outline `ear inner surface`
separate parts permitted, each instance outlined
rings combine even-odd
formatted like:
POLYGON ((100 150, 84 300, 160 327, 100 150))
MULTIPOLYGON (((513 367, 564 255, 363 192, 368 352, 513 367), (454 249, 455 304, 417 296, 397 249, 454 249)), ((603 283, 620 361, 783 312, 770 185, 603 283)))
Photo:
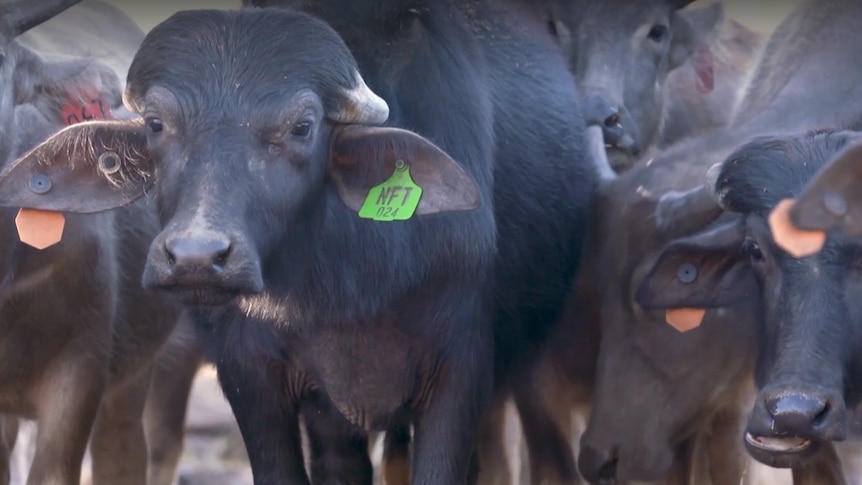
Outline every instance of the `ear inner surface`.
POLYGON ((797 229, 789 219, 789 211, 795 201, 791 199, 784 199, 778 203, 771 213, 768 220, 776 244, 796 258, 806 257, 816 253, 823 247, 826 237, 825 231, 809 231, 797 229))

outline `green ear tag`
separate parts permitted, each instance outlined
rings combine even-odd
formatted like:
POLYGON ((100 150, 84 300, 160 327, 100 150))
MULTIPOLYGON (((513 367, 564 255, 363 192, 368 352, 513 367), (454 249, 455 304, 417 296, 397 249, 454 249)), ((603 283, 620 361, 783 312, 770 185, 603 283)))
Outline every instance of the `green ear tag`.
POLYGON ((422 193, 422 189, 414 183, 410 176, 409 167, 403 160, 396 160, 395 170, 392 176, 384 182, 372 188, 366 198, 358 213, 360 217, 377 221, 383 221, 406 220, 411 218, 417 209, 422 193))

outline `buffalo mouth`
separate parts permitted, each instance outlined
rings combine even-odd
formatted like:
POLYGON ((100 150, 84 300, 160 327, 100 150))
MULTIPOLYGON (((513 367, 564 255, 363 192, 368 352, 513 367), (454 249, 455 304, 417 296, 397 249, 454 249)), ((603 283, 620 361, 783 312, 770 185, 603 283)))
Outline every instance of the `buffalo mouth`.
POLYGON ((768 466, 776 468, 789 468, 814 454, 819 446, 819 442, 796 437, 778 437, 760 436, 745 432, 745 448, 754 459, 768 466))
POLYGON ((171 294, 181 303, 188 306, 219 306, 227 304, 242 294, 242 292, 230 289, 212 286, 173 286, 169 287, 162 287, 161 289, 171 294))

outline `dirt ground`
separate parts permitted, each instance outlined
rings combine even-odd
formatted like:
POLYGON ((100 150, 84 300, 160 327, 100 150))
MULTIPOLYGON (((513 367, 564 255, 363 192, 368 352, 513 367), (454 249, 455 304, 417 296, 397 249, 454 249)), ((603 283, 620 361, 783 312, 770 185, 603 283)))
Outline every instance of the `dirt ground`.
MULTIPOLYGON (((215 379, 215 371, 210 367, 205 367, 200 372, 194 384, 188 415, 185 450, 179 466, 176 485, 252 485, 252 480, 245 451, 234 420, 215 379)), ((114 0, 115 4, 124 9, 146 30, 176 11, 191 8, 233 8, 239 5, 239 0, 157 0, 146 2, 135 0, 114 0)), ((732 0, 725 2, 729 15, 758 30, 765 32, 771 31, 798 0, 764 1, 732 0)), ((12 485, 23 484, 32 450, 35 427, 28 423, 22 429, 13 459, 12 485)), ((753 483, 767 485, 790 483, 788 471, 773 470, 752 462, 749 470, 753 483)), ((516 477, 521 474, 519 422, 512 414, 509 424, 508 441, 513 468, 512 475, 516 477)), ((89 460, 85 465, 82 484, 90 485, 89 460)), ((699 0, 697 4, 705 5, 713 2, 706 0, 699 0)), ((379 445, 372 456, 379 460, 379 445)))

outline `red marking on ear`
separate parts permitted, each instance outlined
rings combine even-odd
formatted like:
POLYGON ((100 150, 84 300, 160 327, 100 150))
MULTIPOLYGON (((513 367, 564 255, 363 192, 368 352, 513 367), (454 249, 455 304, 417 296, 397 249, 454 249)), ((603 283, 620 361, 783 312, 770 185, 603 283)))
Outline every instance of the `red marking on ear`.
POLYGON ((707 44, 702 44, 694 52, 692 58, 692 63, 694 67, 696 76, 695 83, 697 91, 702 94, 708 94, 714 90, 714 76, 713 55, 710 48, 707 44))
POLYGON ((110 107, 106 101, 101 97, 88 92, 84 92, 79 96, 69 93, 67 101, 62 110, 62 117, 66 126, 86 121, 95 120, 108 120, 113 119, 110 107))

